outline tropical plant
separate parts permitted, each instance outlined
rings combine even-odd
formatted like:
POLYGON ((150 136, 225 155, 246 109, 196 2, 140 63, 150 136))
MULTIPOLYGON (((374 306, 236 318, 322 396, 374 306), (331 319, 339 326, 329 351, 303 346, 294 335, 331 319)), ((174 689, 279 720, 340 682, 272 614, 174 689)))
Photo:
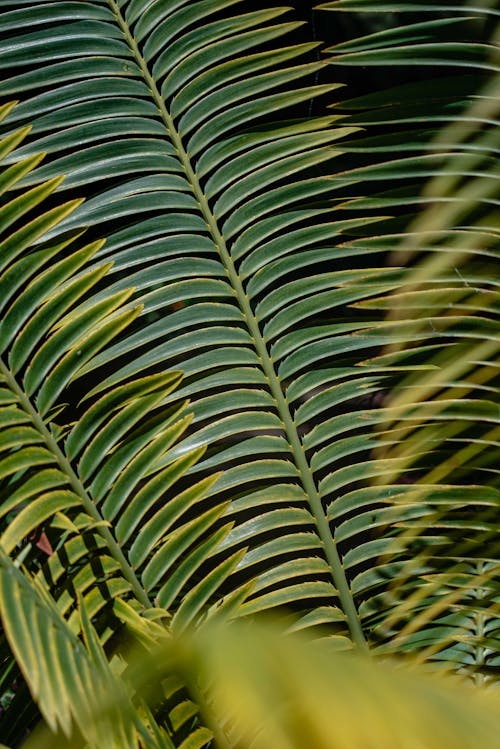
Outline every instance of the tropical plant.
POLYGON ((53 0, 0 2, 0 66, 4 69, 1 154, 0 271, 0 569, 2 741, 18 745, 41 716, 54 733, 81 733, 89 746, 203 746, 227 741, 224 732, 199 720, 196 695, 168 679, 153 712, 122 687, 121 710, 96 728, 90 718, 124 666, 123 625, 148 644, 166 627, 174 637, 207 619, 252 618, 268 611, 284 613, 288 631, 303 630, 343 648, 394 654, 409 650, 488 680, 498 664, 497 585, 498 432, 496 247, 498 231, 495 161, 498 149, 495 43, 486 39, 499 12, 491 3, 379 3, 339 0, 315 12, 329 21, 341 13, 399 12, 392 28, 341 41, 319 58, 318 45, 287 8, 229 0, 53 0), (337 101, 343 66, 369 66, 411 65, 413 78, 399 86, 337 101), (427 65, 449 65, 450 76, 431 80, 423 71, 427 65), (455 73, 466 58, 469 75, 455 73))

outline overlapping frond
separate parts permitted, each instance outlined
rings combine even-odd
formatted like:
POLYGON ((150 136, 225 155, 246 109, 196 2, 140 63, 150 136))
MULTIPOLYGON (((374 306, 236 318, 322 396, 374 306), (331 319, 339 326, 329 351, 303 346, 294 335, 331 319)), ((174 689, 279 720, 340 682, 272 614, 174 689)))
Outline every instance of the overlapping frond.
MULTIPOLYGON (((398 749, 411 741, 430 749, 450 746, 468 748, 480 741, 482 746, 496 746, 498 733, 498 709, 495 694, 473 689, 454 678, 428 674, 414 666, 405 669, 394 663, 362 658, 355 654, 333 652, 327 640, 312 642, 307 638, 283 635, 281 627, 261 624, 201 628, 191 637, 167 643, 166 653, 169 663, 173 661, 188 680, 197 673, 198 682, 207 687, 202 694, 203 708, 208 722, 224 720, 230 725, 232 739, 241 747, 292 749, 308 746, 318 749, 362 749, 368 745, 376 749, 398 749)), ((162 676, 154 662, 150 670, 162 676)))
MULTIPOLYGON (((407 76, 414 72, 421 80, 344 103, 356 122, 373 132, 382 124, 395 130, 345 144, 367 162, 355 171, 375 187, 368 198, 354 199, 346 206, 355 211, 385 208, 400 215, 377 234, 348 243, 352 250, 377 247, 394 252, 388 260, 409 267, 397 292, 389 296, 360 302, 357 307, 381 310, 389 324, 406 331, 406 339, 389 343, 381 356, 372 360, 373 367, 405 362, 425 363, 427 367, 395 382, 385 400, 386 419, 376 427, 383 445, 373 449, 373 487, 336 504, 335 513, 363 507, 370 493, 376 509, 373 520, 381 527, 377 560, 352 583, 364 598, 361 609, 389 649, 420 649, 423 657, 433 657, 493 675, 498 660, 497 621, 498 549, 495 530, 498 520, 498 281, 498 184, 496 161, 498 150, 498 74, 483 79, 484 70, 499 71, 495 32, 499 12, 489 4, 461 5, 400 3, 391 28, 332 47, 333 64, 399 66, 407 76), (469 65, 468 76, 445 77, 444 68, 432 72, 432 82, 421 66, 438 63, 448 48, 447 66, 469 65), (391 522, 402 528, 392 541, 395 567, 381 549, 391 549, 387 531, 391 522), (464 55, 467 35, 479 38, 480 21, 486 17, 482 43, 472 44, 464 55), (430 20, 415 21, 417 10, 431 14, 430 20)), ((396 9, 389 4, 342 1, 321 6, 327 10, 379 13, 396 9)), ((344 525, 358 527, 357 517, 344 525)))
POLYGON ((44 717, 54 733, 60 731, 67 736, 71 735, 74 722, 90 747, 109 747, 138 746, 134 728, 131 708, 126 710, 127 696, 118 679, 114 679, 99 643, 88 622, 85 627, 87 635, 94 638, 90 649, 94 648, 94 659, 61 616, 57 608, 42 588, 35 585, 2 552, 0 578, 0 608, 3 624, 19 665, 29 680, 32 692, 44 717))

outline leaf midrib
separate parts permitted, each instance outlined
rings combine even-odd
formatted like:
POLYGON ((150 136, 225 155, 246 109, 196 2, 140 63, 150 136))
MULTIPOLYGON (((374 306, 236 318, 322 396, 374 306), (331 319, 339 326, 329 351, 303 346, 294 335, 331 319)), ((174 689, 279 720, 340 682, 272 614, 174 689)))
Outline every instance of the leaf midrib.
POLYGON ((367 645, 356 607, 330 526, 323 509, 321 496, 318 491, 292 416, 282 390, 280 381, 275 369, 247 295, 219 227, 181 138, 155 80, 124 17, 116 0, 107 0, 110 6, 162 117, 168 135, 176 150, 179 160, 211 234, 230 282, 235 292, 237 300, 250 332, 279 415, 282 421, 301 480, 331 571, 332 578, 352 636, 353 642, 360 650, 367 650, 367 645))

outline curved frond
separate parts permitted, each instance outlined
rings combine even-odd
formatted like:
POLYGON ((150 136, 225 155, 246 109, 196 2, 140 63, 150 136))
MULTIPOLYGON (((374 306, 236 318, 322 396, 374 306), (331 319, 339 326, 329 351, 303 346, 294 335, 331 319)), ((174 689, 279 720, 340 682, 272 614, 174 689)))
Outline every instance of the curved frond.
MULTIPOLYGON (((178 460, 168 458, 170 449, 189 424, 184 401, 173 407, 164 402, 182 378, 178 372, 138 377, 78 406, 73 393, 84 365, 135 320, 142 307, 128 303, 133 290, 125 289, 97 301, 91 296, 113 265, 108 262, 95 263, 95 254, 103 244, 100 240, 81 247, 80 231, 60 231, 50 240, 45 239, 82 202, 77 199, 44 211, 44 203, 62 181, 57 178, 7 197, 0 209, 1 247, 5 261, 1 276, 0 413, 0 521, 2 554, 10 554, 16 566, 25 565, 36 577, 37 585, 51 595, 51 621, 74 638, 81 625, 76 606, 78 600, 98 627, 99 636, 106 640, 108 615, 98 617, 117 595, 146 608, 153 608, 147 571, 153 564, 159 577, 183 550, 211 528, 226 506, 216 506, 200 517, 186 521, 181 535, 171 529, 207 492, 217 475, 179 492, 164 511, 165 496, 202 454, 204 449, 191 450, 178 460), (138 540, 137 527, 146 515, 150 518, 138 540)), ((63 645, 66 636, 56 632, 26 631, 17 628, 9 602, 19 598, 12 588, 4 588, 2 597, 2 621, 13 653, 48 724, 69 734, 74 721, 83 732, 95 709, 84 704, 80 714, 78 693, 64 694, 65 706, 53 697, 72 674, 58 671, 57 663, 74 657, 57 648, 50 664, 26 660, 32 650, 48 651, 54 638, 63 645), (39 676, 45 669, 55 677, 42 688, 39 676)), ((27 608, 15 616, 37 626, 45 616, 30 617, 29 608, 36 607, 37 595, 27 596, 27 608)), ((9 181, 10 191, 34 165, 29 156, 9 181)), ((113 745, 122 746, 126 735, 117 728, 113 745)), ((112 745, 101 737, 88 738, 93 746, 112 745)), ((15 671, 9 665, 3 674, 14 681, 15 671)), ((12 656, 2 647, 2 659, 11 664, 12 656)), ((84 690, 92 680, 89 673, 82 683, 84 690)), ((12 720, 12 736, 19 735, 12 720)), ((14 147, 18 138, 11 138, 9 144, 14 147)), ((13 174, 10 166, 2 174, 13 174)), ((16 710, 15 699, 9 707, 16 710)))
MULTIPOLYGON (((90 747, 109 747, 138 746, 133 724, 131 707, 127 710, 127 697, 117 678, 113 677, 95 634, 93 638, 94 660, 60 615, 58 610, 42 588, 29 581, 2 552, 0 562, 0 610, 2 622, 19 664, 30 683, 32 692, 45 719, 54 733, 61 731, 66 737, 71 735, 74 722, 90 747)), ((92 635, 88 620, 86 626, 87 637, 92 635)))
MULTIPOLYGON (((69 231, 81 224, 106 227, 108 239, 91 268, 108 261, 113 263, 92 303, 100 305, 134 286, 135 302, 144 306, 131 333, 85 363, 81 374, 91 380, 105 365, 116 370, 93 390, 95 396, 132 378, 176 368, 184 372, 183 386, 169 400, 189 397, 194 415, 193 424, 168 461, 209 443, 207 458, 188 470, 193 493, 218 469, 229 469, 209 491, 208 514, 197 521, 206 534, 222 501, 231 500, 224 512, 229 535, 204 561, 204 575, 175 614, 174 621, 191 621, 191 600, 199 607, 255 585, 248 612, 286 605, 331 611, 331 622, 363 645, 362 631, 302 433, 304 426, 294 420, 298 405, 286 394, 301 375, 301 401, 315 393, 317 368, 331 369, 326 382, 337 376, 332 362, 362 323, 337 324, 328 320, 334 309, 395 287, 398 271, 378 280, 374 269, 344 270, 344 253, 335 251, 338 235, 359 223, 359 219, 330 221, 326 201, 336 188, 327 166, 339 153, 334 141, 351 131, 347 128, 331 129, 331 118, 286 120, 293 107, 336 88, 330 84, 311 86, 310 79, 323 65, 307 57, 314 44, 275 43, 298 27, 296 22, 284 19, 285 7, 238 14, 233 2, 94 4, 109 17, 64 22, 45 11, 50 35, 64 62, 39 46, 40 32, 11 33, 8 88, 18 86, 14 65, 21 45, 32 44, 48 76, 56 63, 62 100, 37 91, 36 81, 14 117, 34 123, 25 155, 43 146, 51 158, 21 185, 66 171, 65 189, 85 184, 90 198, 60 226, 69 231), (94 58, 109 40, 108 59, 114 58, 122 74, 106 77, 106 100, 92 84, 94 58), (303 575, 291 574, 289 560, 299 559, 303 575), (329 264, 329 273, 316 274, 317 262, 329 264), (106 117, 107 136, 102 143, 99 124, 106 117), (63 128, 57 124, 61 105, 65 112, 63 128), (353 291, 343 291, 347 281, 353 282, 353 291)), ((156 586, 159 605, 174 605, 173 585, 165 576, 166 551, 148 562, 143 574, 146 587, 156 586)), ((154 547, 141 548, 138 538, 133 553, 137 564, 144 563, 154 547)), ((125 542, 141 518, 133 504, 125 514, 134 521, 124 532, 125 542)), ((366 386, 356 378, 345 398, 354 399, 366 386)), ((193 546, 189 534, 178 552, 184 554, 193 546)), ((357 362, 347 358, 341 371, 357 362)))

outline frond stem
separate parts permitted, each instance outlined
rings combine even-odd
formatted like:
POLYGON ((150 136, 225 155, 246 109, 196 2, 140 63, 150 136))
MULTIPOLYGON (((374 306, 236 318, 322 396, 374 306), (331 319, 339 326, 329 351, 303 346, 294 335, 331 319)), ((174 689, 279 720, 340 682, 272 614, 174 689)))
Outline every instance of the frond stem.
POLYGON ((106 543, 109 552, 118 564, 124 577, 129 583, 135 596, 145 608, 149 608, 153 605, 120 547, 105 522, 88 492, 41 416, 36 409, 31 400, 18 383, 15 377, 0 357, 0 371, 10 388, 15 394, 22 408, 30 417, 34 426, 40 434, 47 447, 54 456, 61 470, 67 478, 72 489, 81 500, 86 513, 98 523, 96 530, 106 543))
POLYGON ((368 649, 355 604, 329 523, 325 514, 321 498, 303 448, 295 423, 282 390, 281 384, 251 305, 217 222, 178 131, 152 74, 126 21, 123 16, 116 0, 108 0, 113 12, 149 88, 191 187, 216 246, 254 341, 256 350, 285 430, 317 528, 326 557, 331 569, 332 578, 345 614, 354 644, 364 652, 368 649))

